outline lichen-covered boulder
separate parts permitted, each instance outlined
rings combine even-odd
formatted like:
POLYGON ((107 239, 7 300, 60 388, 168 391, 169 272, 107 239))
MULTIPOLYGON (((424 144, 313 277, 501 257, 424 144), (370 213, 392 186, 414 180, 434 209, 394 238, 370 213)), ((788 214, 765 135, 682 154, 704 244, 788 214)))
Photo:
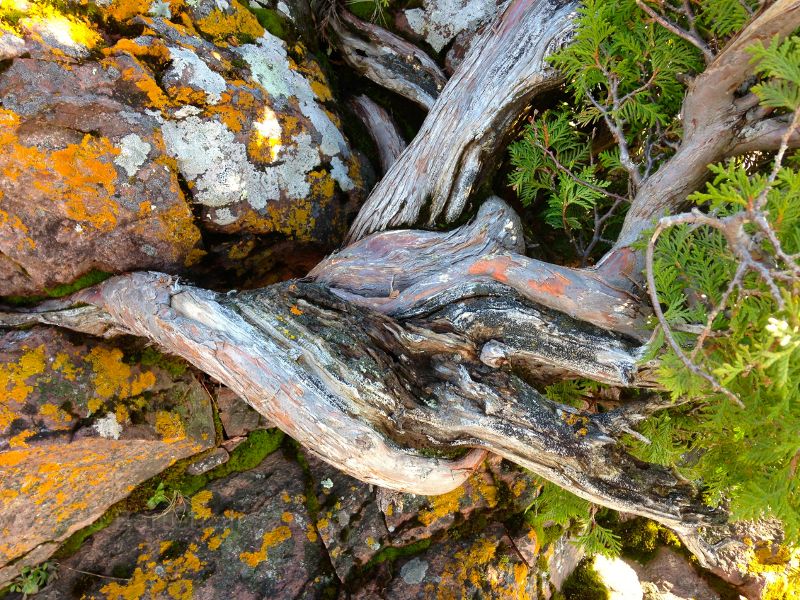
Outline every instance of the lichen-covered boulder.
POLYGON ((12 62, 0 74, 0 235, 0 296, 41 294, 92 270, 116 272, 138 268, 185 272, 201 259, 206 249, 200 234, 263 234, 331 247, 343 236, 347 216, 363 195, 359 160, 343 135, 328 83, 316 59, 299 43, 288 43, 265 31, 255 15, 239 2, 192 2, 155 0, 150 4, 120 0, 52 5, 18 0, 16 8, 0 7, 0 54, 12 62))
POLYGON ((177 359, 166 357, 140 343, 128 348, 40 327, 25 331, 12 331, 0 336, 0 518, 0 587, 19 573, 22 567, 38 564, 49 557, 69 535, 99 519, 110 506, 129 495, 136 486, 180 460, 214 446, 215 430, 210 396, 197 378, 177 359))
POLYGON ((516 600, 534 600, 539 597, 537 592, 538 586, 537 567, 524 562, 517 551, 502 524, 490 523, 477 534, 467 535, 460 539, 432 545, 428 549, 413 557, 399 559, 390 567, 381 565, 368 583, 350 597, 356 600, 365 600, 379 598, 398 600, 432 598, 447 600, 456 600, 464 598, 484 598, 516 600))
POLYGON ((338 587, 305 503, 302 469, 278 450, 253 469, 218 480, 185 500, 185 507, 174 508, 177 514, 167 514, 157 519, 145 514, 122 517, 86 541, 78 554, 60 563, 59 578, 37 597, 53 600, 74 597, 89 599, 135 599, 192 598, 199 599, 324 598, 326 589, 338 587), (85 573, 95 573, 116 579, 92 576, 85 573))

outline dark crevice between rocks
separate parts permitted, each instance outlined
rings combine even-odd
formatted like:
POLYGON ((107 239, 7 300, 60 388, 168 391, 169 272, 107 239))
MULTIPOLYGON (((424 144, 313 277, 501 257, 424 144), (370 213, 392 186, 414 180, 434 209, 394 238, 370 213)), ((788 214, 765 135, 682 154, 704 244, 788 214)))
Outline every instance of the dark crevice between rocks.
POLYGON ((312 526, 321 547, 324 560, 323 570, 327 571, 332 581, 338 584, 332 584, 323 591, 322 600, 332 600, 338 597, 343 588, 343 583, 337 573, 330 555, 316 524, 318 520, 321 508, 316 495, 317 482, 314 480, 309 463, 300 444, 288 436, 284 436, 282 447, 287 456, 298 464, 302 470, 304 481, 304 488, 305 506, 310 518, 312 526))

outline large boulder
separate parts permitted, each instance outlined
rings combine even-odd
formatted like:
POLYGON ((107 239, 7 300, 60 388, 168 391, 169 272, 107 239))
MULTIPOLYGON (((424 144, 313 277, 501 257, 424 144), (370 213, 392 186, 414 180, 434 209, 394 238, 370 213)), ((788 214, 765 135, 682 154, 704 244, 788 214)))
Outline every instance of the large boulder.
MULTIPOLYGON (((316 59, 299 43, 290 44, 264 30, 254 14, 237 2, 155 2, 148 4, 114 1, 69 13, 23 1, 13 20, 0 9, 0 53, 11 61, 0 73, 0 222, 0 296, 48 293, 92 270, 112 272, 144 268, 184 273, 201 259, 208 247, 200 235, 253 234, 331 247, 341 240, 348 215, 363 195, 359 161, 342 132, 328 83, 316 59)), ((229 261, 244 258, 240 246, 229 261)))
POLYGON ((128 347, 74 336, 44 327, 9 333, 0 336, 0 461, 0 588, 24 568, 45 561, 71 534, 95 522, 115 503, 127 497, 138 484, 158 474, 177 461, 214 447, 216 434, 210 396, 196 375, 177 359, 164 356, 138 342, 128 347))

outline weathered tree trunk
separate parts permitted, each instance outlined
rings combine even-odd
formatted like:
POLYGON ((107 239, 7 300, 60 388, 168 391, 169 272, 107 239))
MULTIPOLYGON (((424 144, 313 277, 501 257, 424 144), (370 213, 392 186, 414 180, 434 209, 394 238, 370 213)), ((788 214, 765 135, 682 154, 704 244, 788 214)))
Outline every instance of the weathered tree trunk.
MULTIPOLYGON (((140 273, 114 278, 63 301, 48 302, 29 312, 0 312, 0 325, 21 326, 40 321, 99 335, 131 334, 145 337, 187 360, 231 388, 267 418, 327 462, 366 482, 422 494, 441 494, 459 485, 489 452, 497 453, 594 502, 656 520, 686 534, 723 516, 704 505, 698 490, 663 467, 642 463, 626 453, 619 441, 653 406, 630 406, 602 414, 588 414, 547 400, 530 385, 536 381, 582 376, 620 386, 653 386, 647 370, 638 365, 648 308, 639 284, 641 256, 629 245, 656 215, 679 204, 704 179, 706 163, 775 137, 775 131, 753 131, 748 102, 733 96, 748 72, 743 47, 755 40, 792 31, 800 22, 800 1, 780 0, 761 13, 694 83, 685 104, 687 137, 675 156, 640 185, 617 246, 597 268, 577 270, 525 258, 519 219, 499 198, 485 202, 474 222, 450 232, 396 231, 369 234, 393 226, 458 218, 507 133, 536 93, 558 84, 560 77, 546 66, 545 57, 571 34, 577 3, 552 0, 514 0, 495 24, 475 37, 468 55, 438 95, 438 70, 399 39, 349 17, 334 27, 346 56, 377 81, 431 108, 419 135, 400 155, 397 139, 384 143, 387 173, 359 214, 350 235, 357 242, 320 263, 307 279, 227 296, 180 284, 166 274, 140 273), (708 112, 704 100, 722 89, 723 100, 708 112)), ((386 118, 378 115, 370 129, 386 134, 386 118)))

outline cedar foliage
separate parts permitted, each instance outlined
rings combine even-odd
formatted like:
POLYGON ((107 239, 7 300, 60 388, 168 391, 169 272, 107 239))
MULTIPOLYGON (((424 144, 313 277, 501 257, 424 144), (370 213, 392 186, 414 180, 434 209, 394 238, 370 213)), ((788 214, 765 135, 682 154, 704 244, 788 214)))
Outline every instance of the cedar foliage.
MULTIPOLYGON (((641 459, 670 466, 702 486, 708 504, 728 507, 733 519, 780 518, 790 542, 800 538, 800 268, 800 154, 787 153, 784 157, 755 153, 710 166, 710 182, 687 200, 704 214, 718 219, 752 210, 760 197, 767 199, 763 213, 780 246, 752 223, 744 228, 752 250, 768 271, 781 274, 771 281, 753 270, 740 272, 741 262, 718 229, 694 224, 671 226, 657 240, 653 270, 656 291, 668 328, 656 323, 646 359, 659 358, 658 376, 672 405, 643 422, 638 430, 650 443, 630 436, 626 443, 641 459), (744 405, 743 409, 687 367, 683 359, 664 342, 669 333, 698 368, 712 376, 744 405), (698 344, 698 333, 708 324, 709 334, 698 344)), ((511 146, 512 183, 523 203, 541 206, 544 222, 566 233, 583 262, 606 248, 627 203, 619 198, 632 197, 638 177, 645 177, 670 156, 681 134, 680 107, 685 91, 684 80, 704 69, 701 51, 654 22, 631 0, 586 0, 573 43, 551 59, 566 76, 565 92, 573 99, 543 114, 533 115, 521 138, 511 146), (610 132, 616 144, 601 144, 598 131, 610 132), (630 159, 625 166, 620 153, 627 151, 630 159)), ((800 111, 800 36, 753 47, 753 93, 775 114, 796 122, 800 111)), ((685 28, 692 27, 715 51, 746 24, 755 5, 736 0, 691 1, 693 22, 674 12, 679 3, 652 4, 685 28)), ((587 531, 591 509, 582 500, 568 501, 564 492, 545 486, 530 511, 554 522, 575 521, 587 531)), ((591 387, 583 383, 551 386, 549 397, 561 402, 579 402, 591 387)), ((592 551, 615 552, 614 540, 597 536, 589 542, 592 551)), ((652 231, 641 241, 646 246, 652 231)))

